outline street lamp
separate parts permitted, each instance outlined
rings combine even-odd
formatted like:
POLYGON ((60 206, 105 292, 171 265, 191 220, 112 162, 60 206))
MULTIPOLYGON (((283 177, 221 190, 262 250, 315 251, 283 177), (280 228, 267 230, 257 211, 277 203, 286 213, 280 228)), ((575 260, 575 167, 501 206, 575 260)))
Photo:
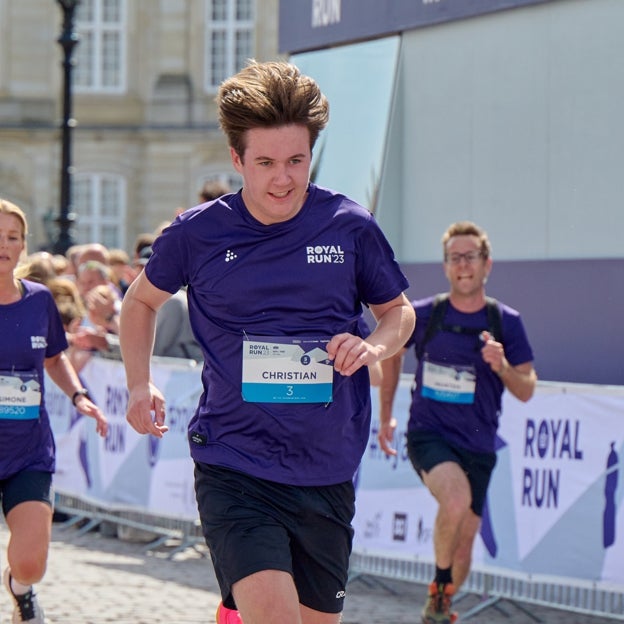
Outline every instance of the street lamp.
POLYGON ((62 62, 63 70, 63 115, 61 127, 62 151, 61 159, 60 200, 59 215, 57 219, 58 229, 58 237, 54 244, 54 253, 65 254, 68 248, 73 245, 72 234, 72 227, 75 220, 75 215, 71 208, 71 178, 72 174, 71 141, 71 130, 77 123, 72 117, 72 73, 74 63, 72 57, 74 48, 80 39, 74 29, 74 17, 76 7, 80 4, 80 0, 57 0, 63 13, 63 22, 61 34, 57 41, 63 49, 64 57, 62 62))

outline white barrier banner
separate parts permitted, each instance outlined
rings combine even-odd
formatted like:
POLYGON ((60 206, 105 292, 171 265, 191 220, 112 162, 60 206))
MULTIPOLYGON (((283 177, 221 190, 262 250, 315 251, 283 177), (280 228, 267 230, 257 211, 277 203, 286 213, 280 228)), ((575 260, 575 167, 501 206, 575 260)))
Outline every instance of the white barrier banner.
MULTIPOLYGON (((541 383, 533 399, 525 405, 505 393, 498 442, 498 461, 491 482, 481 530, 473 552, 474 569, 503 569, 527 575, 549 575, 624 585, 624 471, 623 388, 541 383)), ((94 357, 81 373, 83 383, 109 420, 109 432, 105 440, 96 435, 94 420, 79 416, 69 400, 47 379, 46 400, 57 445, 57 471, 54 482, 58 491, 115 507, 127 507, 169 517, 193 520, 197 518, 192 469, 186 431, 201 392, 200 369, 154 362, 153 378, 166 397, 168 433, 161 439, 137 434, 125 420, 128 395, 122 363, 94 357)), ((406 454, 405 439, 410 398, 410 378, 404 375, 397 392, 394 414, 398 421, 395 443, 399 455, 388 459, 377 446, 378 410, 377 391, 373 391, 373 419, 369 444, 356 478, 357 492, 354 551, 433 562, 432 535, 437 505, 414 471, 406 454)))
MULTIPOLYGON (((505 392, 498 441, 498 461, 491 482, 480 537, 476 540, 473 556, 475 569, 502 568, 528 575, 543 574, 624 585, 624 485, 620 458, 624 458, 624 394, 623 389, 572 384, 540 384, 531 402, 523 404, 505 392)), ((387 458, 378 447, 378 400, 373 391, 373 420, 369 445, 357 476, 357 510, 354 522, 356 531, 354 548, 356 552, 433 562, 432 534, 437 505, 412 468, 405 447, 411 381, 404 375, 397 393, 394 414, 398 421, 395 446, 399 451, 398 458, 387 458)))
POLYGON ((166 424, 170 427, 162 439, 137 434, 125 420, 128 396, 123 365, 118 361, 93 358, 81 372, 81 379, 96 404, 103 410, 109 421, 109 432, 104 440, 95 433, 95 422, 78 414, 69 401, 50 380, 46 380, 46 399, 57 447, 57 469, 54 480, 55 487, 59 492, 118 507, 129 507, 175 518, 196 520, 197 514, 193 483, 193 464, 190 456, 187 438, 187 427, 197 405, 201 390, 200 369, 157 363, 152 364, 152 375, 155 383, 164 394, 167 406, 166 424))

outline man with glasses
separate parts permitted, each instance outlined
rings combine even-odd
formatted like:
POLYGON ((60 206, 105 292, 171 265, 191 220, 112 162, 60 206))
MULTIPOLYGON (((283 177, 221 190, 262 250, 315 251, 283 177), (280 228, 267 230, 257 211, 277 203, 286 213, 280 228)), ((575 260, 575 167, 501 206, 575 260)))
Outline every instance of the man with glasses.
POLYGON ((521 401, 528 401, 534 393, 537 377, 532 363, 533 355, 518 311, 486 297, 485 285, 492 267, 491 248, 486 232, 473 223, 464 221, 452 224, 443 235, 444 270, 450 285, 449 294, 412 302, 417 318, 416 328, 403 351, 382 363, 383 375, 380 390, 380 445, 387 455, 397 455, 393 445, 396 421, 392 416, 392 406, 402 366, 403 352, 414 345, 418 359, 407 433, 408 455, 420 478, 439 504, 434 528, 435 577, 429 588, 429 596, 422 613, 422 624, 450 624, 458 618, 451 610, 451 598, 469 575, 474 540, 480 526, 489 480, 496 461, 495 442, 503 392, 505 388, 521 401), (442 316, 432 329, 433 316, 442 316))

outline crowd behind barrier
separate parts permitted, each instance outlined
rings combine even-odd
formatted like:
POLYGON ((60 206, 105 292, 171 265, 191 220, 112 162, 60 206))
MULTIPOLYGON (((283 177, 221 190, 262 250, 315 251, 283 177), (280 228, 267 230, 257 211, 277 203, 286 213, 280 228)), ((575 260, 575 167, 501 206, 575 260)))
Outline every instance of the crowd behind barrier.
MULTIPOLYGON (((624 484, 622 479, 624 387, 539 382, 535 397, 525 405, 505 393, 498 442, 498 459, 488 496, 481 533, 475 545, 473 570, 464 589, 486 596, 482 608, 505 598, 624 619, 624 484)), ((56 507, 93 525, 105 521, 152 531, 164 539, 174 535, 182 539, 182 548, 201 540, 186 431, 201 392, 200 369, 193 361, 154 357, 153 378, 166 397, 169 431, 162 440, 137 434, 125 421, 127 393, 122 363, 94 356, 80 373, 85 386, 110 421, 107 439, 97 438, 94 423, 77 415, 70 402, 48 379, 45 396, 57 442, 56 507)), ((395 402, 398 457, 388 458, 377 446, 377 391, 373 390, 373 416, 369 444, 356 478, 357 490, 352 576, 386 577, 425 583, 431 578, 433 562, 432 535, 436 509, 434 500, 415 474, 407 457, 404 441, 410 398, 411 376, 404 375, 395 402)))

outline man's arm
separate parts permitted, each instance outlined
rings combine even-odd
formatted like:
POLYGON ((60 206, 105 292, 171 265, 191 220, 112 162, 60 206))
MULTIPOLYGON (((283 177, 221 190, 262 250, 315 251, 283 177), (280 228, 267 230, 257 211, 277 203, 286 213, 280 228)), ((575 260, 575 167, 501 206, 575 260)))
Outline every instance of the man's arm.
POLYGON ((377 322, 376 327, 367 339, 371 345, 384 345, 384 350, 378 361, 385 360, 401 351, 414 330, 416 318, 413 307, 403 292, 395 299, 385 304, 379 305, 371 305, 370 309, 377 322))
POLYGON ((396 419, 392 417, 393 404, 403 364, 403 356, 405 349, 387 359, 381 361, 382 375, 379 389, 380 411, 379 415, 380 421, 380 426, 378 434, 378 440, 383 451, 388 455, 396 455, 397 451, 391 446, 394 436, 394 432, 396 428, 396 419))
POLYGON ((169 429, 164 425, 165 413, 165 403, 163 395, 150 381, 150 361, 153 347, 157 309, 172 295, 153 286, 143 271, 132 283, 123 299, 120 321, 120 347, 126 374, 127 386, 130 394, 128 403, 127 420, 138 433, 148 433, 160 437, 169 429))
POLYGON ((508 391, 521 401, 526 402, 533 396, 537 381, 537 375, 534 369, 532 362, 527 362, 514 366, 511 365, 505 356, 503 344, 494 340, 492 336, 487 332, 483 332, 482 337, 485 343, 481 351, 484 361, 488 363, 493 371, 499 375, 505 386, 508 391))
POLYGON ((385 304, 371 305, 370 309, 377 322, 375 329, 365 340, 351 334, 345 333, 334 336, 328 344, 327 351, 329 356, 334 362, 334 369, 345 376, 350 376, 363 366, 369 365, 387 358, 398 352, 409 338, 413 330, 415 322, 415 314, 411 304, 403 293, 385 304))
POLYGON ((505 358, 502 365, 497 372, 508 391, 521 401, 526 402, 533 396, 537 381, 537 375, 531 362, 524 363, 516 366, 511 366, 505 358))

